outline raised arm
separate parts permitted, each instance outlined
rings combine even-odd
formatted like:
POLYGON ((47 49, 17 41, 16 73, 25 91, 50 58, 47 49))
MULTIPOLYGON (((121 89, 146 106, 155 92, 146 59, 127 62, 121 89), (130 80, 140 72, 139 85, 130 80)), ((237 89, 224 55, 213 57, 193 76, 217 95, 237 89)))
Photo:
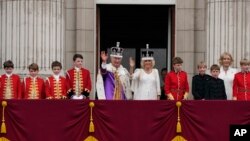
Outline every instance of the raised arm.
POLYGON ((108 56, 109 55, 104 52, 106 51, 101 51, 101 57, 102 61, 101 68, 101 73, 104 74, 106 73, 106 67, 108 56))
POLYGON ((129 59, 129 66, 130 64, 129 72, 131 76, 134 72, 135 66, 135 61, 131 56, 129 59))

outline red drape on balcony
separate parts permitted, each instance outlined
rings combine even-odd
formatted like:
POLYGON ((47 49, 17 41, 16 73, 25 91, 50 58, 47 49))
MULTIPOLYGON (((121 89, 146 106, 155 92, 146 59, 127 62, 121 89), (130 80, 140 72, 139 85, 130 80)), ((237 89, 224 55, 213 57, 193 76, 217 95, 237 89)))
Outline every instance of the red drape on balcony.
MULTIPOLYGON (((7 130, 7 134, 0 135, 6 137, 12 141, 83 141, 88 135, 90 110, 89 105, 90 101, 66 100, 8 100, 8 105, 5 110, 5 117, 7 130)), ((100 141, 138 141, 142 140, 151 141, 169 141, 174 138, 176 134, 177 112, 177 108, 174 101, 93 101, 95 105, 93 112, 95 131, 92 135, 96 137, 100 141)), ((229 124, 250 124, 250 102, 241 101, 182 101, 181 114, 182 136, 188 140, 195 141, 224 141, 229 140, 229 124)))

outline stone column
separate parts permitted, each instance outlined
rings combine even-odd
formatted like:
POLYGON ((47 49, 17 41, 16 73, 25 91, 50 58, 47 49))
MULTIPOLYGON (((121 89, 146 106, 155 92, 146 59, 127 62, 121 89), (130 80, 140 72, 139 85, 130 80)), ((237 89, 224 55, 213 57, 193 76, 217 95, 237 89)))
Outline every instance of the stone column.
POLYGON ((196 74, 197 70, 197 64, 202 61, 206 61, 206 25, 206 4, 207 0, 196 0, 195 3, 195 13, 194 18, 195 16, 194 29, 195 29, 194 34, 194 44, 195 50, 194 67, 194 71, 196 74))
POLYGON ((36 63, 39 65, 41 74, 47 74, 52 72, 49 72, 52 61, 58 60, 64 64, 64 29, 65 31, 64 22, 64 0, 0 0, 0 64, 2 69, 2 63, 7 60, 12 60, 15 65, 16 73, 23 74, 27 73, 27 66, 32 63, 36 63))
MULTIPOLYGON (((176 54, 175 56, 178 56, 182 58, 184 62, 183 67, 183 69, 187 72, 189 76, 188 78, 192 78, 191 76, 193 75, 194 69, 194 49, 195 51, 194 44, 194 20, 195 4, 195 0, 177 0, 176 7, 176 54)), ((191 82, 191 79, 189 79, 189 82, 191 82)))
POLYGON ((92 91, 90 97, 90 98, 94 98, 95 90, 95 80, 96 70, 95 72, 96 64, 95 39, 94 32, 95 34, 94 26, 95 28, 95 0, 77 0, 76 3, 76 53, 79 53, 83 55, 84 61, 84 67, 89 70, 91 74, 92 86, 92 91))
POLYGON ((250 0, 207 0, 207 39, 207 62, 209 66, 215 63, 218 64, 218 60, 220 56, 223 52, 228 52, 232 54, 234 59, 234 67, 239 67, 240 59, 245 58, 249 59, 250 55, 250 25, 249 27, 250 21, 250 0))
MULTIPOLYGON (((194 41, 195 29, 194 25, 195 5, 195 0, 177 0, 176 7, 176 47, 175 51, 176 55, 174 55, 180 57, 184 60, 183 66, 183 70, 187 71, 188 77, 189 85, 191 88, 191 79, 194 73, 194 61, 195 55, 194 50, 195 52, 194 41)), ((192 98, 192 95, 190 95, 190 98, 192 98)))
POLYGON ((71 68, 73 64, 73 56, 76 52, 76 5, 77 1, 75 0, 65 0, 65 14, 66 12, 65 19, 65 70, 67 70, 71 68))

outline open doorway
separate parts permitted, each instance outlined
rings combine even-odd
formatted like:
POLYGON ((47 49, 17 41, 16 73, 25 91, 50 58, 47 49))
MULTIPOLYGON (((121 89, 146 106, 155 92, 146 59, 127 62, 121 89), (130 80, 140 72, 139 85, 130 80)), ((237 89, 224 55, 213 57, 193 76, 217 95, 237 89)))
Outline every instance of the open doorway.
MULTIPOLYGON (((128 57, 134 57, 136 61, 136 68, 139 68, 140 66, 141 51, 145 49, 147 43, 154 52, 154 57, 156 61, 156 67, 159 71, 163 68, 167 67, 169 71, 171 68, 171 59, 174 55, 175 42, 175 22, 175 7, 172 5, 97 5, 97 53, 104 50, 109 52, 110 47, 115 46, 117 41, 120 41, 120 46, 125 49, 123 56, 124 56, 122 64, 128 69, 129 65, 128 57)), ((99 57, 99 54, 96 56, 99 57)))

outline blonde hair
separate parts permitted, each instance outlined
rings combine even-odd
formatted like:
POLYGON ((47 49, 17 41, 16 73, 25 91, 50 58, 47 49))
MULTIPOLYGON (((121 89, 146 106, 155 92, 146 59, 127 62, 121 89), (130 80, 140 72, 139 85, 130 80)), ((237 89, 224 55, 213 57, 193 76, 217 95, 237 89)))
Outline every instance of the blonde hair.
MULTIPOLYGON (((144 68, 144 64, 146 60, 141 60, 141 68, 144 68)), ((155 60, 151 60, 152 64, 152 68, 154 68, 155 64, 155 60)))
POLYGON ((197 66, 198 69, 203 66, 207 68, 207 66, 204 61, 201 61, 197 66))
POLYGON ((223 64, 223 59, 225 56, 229 56, 231 60, 230 65, 232 64, 234 60, 233 59, 231 54, 227 52, 223 52, 225 53, 221 54, 219 61, 219 64, 222 65, 223 65, 222 62, 223 64))

